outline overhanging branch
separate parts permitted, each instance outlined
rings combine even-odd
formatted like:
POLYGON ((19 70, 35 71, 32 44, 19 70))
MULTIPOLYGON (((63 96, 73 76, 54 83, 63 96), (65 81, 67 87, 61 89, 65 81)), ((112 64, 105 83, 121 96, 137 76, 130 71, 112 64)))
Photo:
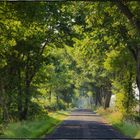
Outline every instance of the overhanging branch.
POLYGON ((126 4, 124 4, 122 0, 118 0, 114 3, 116 3, 116 5, 121 12, 128 18, 131 23, 131 24, 135 26, 139 34, 140 34, 140 20, 137 18, 135 16, 131 11, 126 4))

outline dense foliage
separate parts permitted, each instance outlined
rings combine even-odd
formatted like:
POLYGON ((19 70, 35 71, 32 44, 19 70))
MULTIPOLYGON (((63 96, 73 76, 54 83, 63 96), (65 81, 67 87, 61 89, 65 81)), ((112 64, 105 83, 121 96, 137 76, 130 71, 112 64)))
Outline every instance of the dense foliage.
POLYGON ((89 102, 97 106, 103 106, 105 109, 109 107, 112 94, 116 95, 116 108, 121 111, 126 115, 136 113, 136 106, 140 105, 138 98, 134 90, 137 85, 139 92, 140 90, 140 9, 139 2, 133 1, 126 1, 121 0, 114 2, 64 2, 66 3, 58 2, 23 2, 1 2, 0 7, 0 84, 0 117, 1 121, 9 121, 12 119, 17 119, 21 120, 34 117, 39 114, 42 115, 49 111, 60 109, 64 109, 75 106, 80 97, 89 97, 94 100, 89 102))

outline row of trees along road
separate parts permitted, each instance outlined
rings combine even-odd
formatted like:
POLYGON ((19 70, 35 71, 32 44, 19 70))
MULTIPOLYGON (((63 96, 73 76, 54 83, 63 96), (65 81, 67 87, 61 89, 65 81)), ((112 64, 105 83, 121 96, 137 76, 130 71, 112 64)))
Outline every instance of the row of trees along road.
POLYGON ((67 3, 57 2, 1 2, 0 7, 0 83, 0 117, 1 121, 9 121, 12 119, 17 119, 21 120, 34 117, 39 114, 44 114, 46 110, 64 109, 73 105, 84 89, 86 95, 94 96, 96 106, 103 106, 105 109, 109 107, 110 99, 112 94, 116 94, 116 108, 123 112, 125 114, 134 114, 135 106, 139 104, 134 91, 136 84, 140 92, 140 7, 138 1, 119 0, 115 2, 65 2, 67 3))

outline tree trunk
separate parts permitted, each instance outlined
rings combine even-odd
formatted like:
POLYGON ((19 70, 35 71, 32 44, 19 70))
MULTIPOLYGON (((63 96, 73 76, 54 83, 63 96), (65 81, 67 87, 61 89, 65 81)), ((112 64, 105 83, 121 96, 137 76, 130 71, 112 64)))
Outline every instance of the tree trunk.
POLYGON ((68 101, 67 105, 68 109, 70 107, 70 103, 68 101))
POLYGON ((30 97, 30 86, 31 80, 29 78, 29 68, 27 65, 25 76, 25 101, 23 113, 23 119, 27 119, 29 107, 30 97))
POLYGON ((18 109, 19 119, 22 120, 23 118, 23 107, 22 103, 23 105, 22 101, 23 99, 21 98, 23 98, 22 94, 21 81, 21 73, 19 68, 18 70, 18 109))
POLYGON ((101 99, 100 96, 101 98, 100 93, 101 95, 100 89, 97 89, 96 87, 95 96, 95 106, 100 106, 101 104, 101 99))
POLYGON ((105 102, 106 92, 104 87, 101 87, 100 90, 101 94, 100 92, 101 100, 101 105, 104 109, 105 105, 105 102))
POLYGON ((104 110, 105 109, 109 108, 111 96, 112 95, 111 91, 107 91, 105 98, 104 106, 104 110))
POLYGON ((9 115, 6 103, 5 99, 6 93, 5 92, 5 88, 2 81, 1 80, 0 86, 1 84, 1 91, 0 104, 2 108, 2 110, 3 118, 2 118, 4 122, 7 122, 9 119, 9 115))
MULTIPOLYGON (((124 2, 123 0, 119 0, 115 2, 117 3, 116 4, 119 10, 128 18, 130 22, 136 29, 140 37, 140 22, 139 18, 137 18, 129 8, 124 2)), ((137 47, 133 49, 130 50, 132 51, 135 61, 136 59, 136 82, 138 87, 139 93, 139 116, 140 114, 140 50, 139 45, 137 49, 137 47)))
POLYGON ((128 48, 132 54, 133 57, 136 62, 136 83, 138 88, 139 94, 139 116, 140 114, 140 47, 138 46, 137 46, 134 48, 133 49, 130 45, 128 48))
POLYGON ((110 102, 112 94, 111 89, 112 86, 109 80, 108 82, 106 82, 105 94, 106 92, 105 96, 104 109, 105 109, 109 108, 110 104, 110 102))
POLYGON ((131 107, 130 109, 131 100, 133 95, 132 88, 132 78, 133 74, 131 70, 130 69, 129 75, 128 88, 128 93, 127 106, 127 111, 129 114, 131 107))
POLYGON ((27 119, 28 112, 29 108, 30 96, 30 81, 28 80, 26 81, 25 90, 25 101, 23 115, 23 119, 27 119))
POLYGON ((52 92, 50 87, 49 96, 49 102, 51 103, 52 96, 52 92))
POLYGON ((59 110, 59 97, 60 96, 56 95, 56 99, 58 108, 59 110))
POLYGON ((59 98, 57 94, 56 96, 57 104, 59 104, 59 98))
POLYGON ((136 81, 139 92, 139 116, 140 114, 140 48, 138 48, 137 53, 136 67, 136 81))
POLYGON ((139 18, 137 18, 129 8, 124 2, 123 0, 117 0, 116 3, 117 6, 122 13, 128 18, 130 22, 137 30, 140 36, 140 22, 139 18))

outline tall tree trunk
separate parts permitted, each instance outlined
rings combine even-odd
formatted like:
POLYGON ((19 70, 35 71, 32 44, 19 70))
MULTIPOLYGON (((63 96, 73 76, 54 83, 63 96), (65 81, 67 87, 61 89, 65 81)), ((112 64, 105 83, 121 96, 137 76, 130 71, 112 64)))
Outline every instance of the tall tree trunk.
POLYGON ((101 92, 100 89, 96 88, 95 95, 95 106, 100 106, 101 104, 101 94, 100 96, 101 92))
POLYGON ((108 82, 110 81, 106 82, 105 94, 106 92, 104 99, 105 97, 104 108, 105 109, 109 108, 110 104, 111 96, 112 96, 111 87, 112 87, 110 82, 108 82))
POLYGON ((23 119, 27 119, 29 107, 30 97, 30 81, 28 80, 26 80, 25 87, 25 101, 23 115, 23 119))
POLYGON ((136 80, 139 92, 139 116, 140 114, 140 48, 137 49, 137 54, 136 67, 136 80))
POLYGON ((129 73, 128 89, 128 95, 127 106, 127 110, 128 114, 130 111, 130 107, 132 95, 133 95, 132 90, 132 78, 133 74, 131 70, 129 73))
POLYGON ((27 119, 29 107, 30 97, 30 86, 31 80, 29 78, 29 71, 30 73, 28 63, 29 59, 28 58, 27 65, 25 75, 25 100, 23 114, 23 119, 27 119))
POLYGON ((101 98, 101 104, 104 109, 105 103, 106 92, 104 87, 102 87, 100 88, 101 94, 100 92, 101 98))
POLYGON ((109 108, 111 96, 112 95, 111 91, 107 91, 105 98, 104 106, 104 110, 105 109, 109 108))
POLYGON ((128 46, 128 48, 132 54, 133 57, 136 63, 136 82, 138 89, 139 94, 138 92, 139 95, 139 116, 140 114, 140 47, 138 46, 137 46, 134 48, 131 47, 133 46, 128 46))
POLYGON ((1 84, 1 91, 0 104, 2 108, 2 110, 3 118, 2 118, 4 122, 10 121, 9 120, 9 116, 8 109, 6 103, 5 96, 6 98, 5 88, 2 81, 1 80, 0 86, 1 84))
POLYGON ((58 107, 59 109, 59 97, 60 96, 56 95, 56 99, 58 107))
MULTIPOLYGON (((140 22, 139 18, 137 18, 129 8, 124 2, 123 0, 118 0, 117 2, 116 0, 116 5, 121 12, 128 18, 131 24, 135 27, 137 31, 139 36, 140 36, 140 22)), ((137 47, 136 47, 133 49, 130 50, 132 51, 135 61, 136 59, 136 82, 138 87, 139 93, 139 116, 140 114, 140 49, 138 45, 137 47)))
POLYGON ((22 120, 23 118, 23 104, 22 106, 23 102, 22 104, 23 99, 22 92, 21 81, 22 83, 21 78, 21 72, 19 68, 18 70, 18 109, 19 119, 22 120))
POLYGON ((49 102, 51 103, 52 96, 52 92, 50 87, 49 94, 49 102))
POLYGON ((70 107, 70 103, 68 101, 67 105, 68 109, 70 107))

